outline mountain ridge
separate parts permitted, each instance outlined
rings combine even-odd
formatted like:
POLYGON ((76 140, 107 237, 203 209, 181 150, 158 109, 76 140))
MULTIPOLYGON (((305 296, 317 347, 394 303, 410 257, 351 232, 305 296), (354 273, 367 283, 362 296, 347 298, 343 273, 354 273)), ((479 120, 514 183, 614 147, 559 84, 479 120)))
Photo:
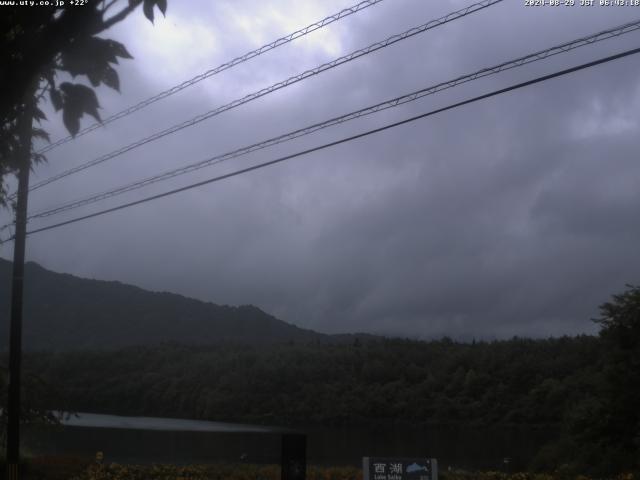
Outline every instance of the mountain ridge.
MULTIPOLYGON (((176 293, 151 291, 121 282, 82 278, 71 274, 53 272, 34 262, 26 262, 25 270, 23 346, 25 350, 46 350, 111 349, 137 345, 155 345, 170 342, 188 344, 213 344, 223 342, 254 344, 279 343, 294 341, 323 341, 336 340, 344 336, 332 336, 286 323, 252 305, 231 306, 217 304, 187 297, 176 293)), ((12 262, 0 258, 0 350, 7 349, 12 262)))

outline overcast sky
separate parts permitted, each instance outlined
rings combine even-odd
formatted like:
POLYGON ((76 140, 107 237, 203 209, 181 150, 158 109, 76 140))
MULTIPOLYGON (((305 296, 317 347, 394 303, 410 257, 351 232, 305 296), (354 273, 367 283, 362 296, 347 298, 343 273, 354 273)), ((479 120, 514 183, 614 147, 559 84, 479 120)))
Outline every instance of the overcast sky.
MULTIPOLYGON (((561 335, 594 332, 598 305, 629 283, 640 284, 640 161, 640 56, 632 57, 450 111, 367 138, 164 199, 29 237, 26 256, 47 268, 85 277, 126 282, 152 290, 173 292, 221 304, 253 304, 290 323, 324 332, 366 331, 424 338, 447 334, 458 338, 561 335)), ((272 94, 32 193, 29 204, 32 212, 236 148, 640 17, 640 7, 524 7, 524 0, 506 1, 272 94)), ((189 0, 170 0, 167 16, 150 24, 139 11, 105 35, 123 42, 136 59, 120 62, 122 94, 99 88, 103 117, 356 2, 347 0, 189 0)), ((471 1, 386 0, 351 17, 205 81, 174 96, 51 152, 48 164, 37 167, 32 183, 368 44, 468 5, 471 1)), ((32 223, 32 228, 118 204, 320 144, 579 63, 640 46, 640 34, 634 33, 494 76, 369 117, 54 218, 32 223)), ((56 139, 66 134, 59 115, 51 113, 45 126, 56 139)), ((0 255, 10 259, 12 249, 4 245, 0 255)))

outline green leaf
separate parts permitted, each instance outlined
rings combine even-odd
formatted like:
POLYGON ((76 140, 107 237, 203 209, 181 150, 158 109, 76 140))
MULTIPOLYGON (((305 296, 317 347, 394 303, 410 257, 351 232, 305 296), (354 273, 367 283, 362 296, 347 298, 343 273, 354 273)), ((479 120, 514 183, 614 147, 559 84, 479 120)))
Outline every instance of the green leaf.
POLYGON ((103 76, 102 72, 97 71, 93 70, 94 71, 89 71, 86 73, 88 78, 93 86, 95 87, 99 86, 100 83, 103 77, 103 76))
MULTIPOLYGON (((73 128, 75 125, 74 118, 79 119, 82 114, 86 113, 94 117, 97 121, 101 121, 98 111, 99 105, 95 92, 90 88, 84 85, 65 82, 59 86, 64 94, 64 113, 68 117, 66 121, 63 117, 66 126, 68 122, 73 128)), ((71 127, 68 131, 72 132, 71 127)))
POLYGON ((154 21, 154 8, 156 5, 163 15, 164 17, 166 14, 167 4, 167 0, 144 0, 143 7, 143 11, 145 16, 153 23, 154 21))
POLYGON ((65 109, 63 113, 63 121, 65 126, 72 136, 74 136, 78 133, 80 126, 80 114, 72 109, 65 109))
POLYGON ((39 128, 33 128, 32 131, 32 137, 39 138, 45 140, 50 143, 50 137, 48 133, 44 130, 39 128))
MULTIPOLYGON (((126 58, 131 60, 133 57, 122 43, 112 40, 107 40, 109 47, 116 57, 126 58)), ((116 61, 115 63, 117 63, 117 59, 116 61)))
POLYGON ((164 16, 166 16, 167 2, 167 0, 156 0, 156 4, 164 16))
POLYGON ((98 85, 106 80, 108 86, 115 89, 114 85, 119 82, 114 79, 114 75, 110 64, 118 64, 118 58, 133 58, 124 45, 116 41, 109 39, 104 39, 97 37, 90 37, 80 44, 74 46, 63 53, 61 57, 61 68, 67 71, 73 76, 82 75, 86 75, 89 80, 94 87, 98 85))
POLYGON ((33 112, 33 116, 36 121, 41 122, 42 120, 46 120, 46 116, 42 111, 42 110, 37 107, 36 106, 33 112))
POLYGON ((47 161, 45 154, 35 153, 36 152, 32 153, 32 163, 43 163, 47 161))
POLYGON ((50 98, 53 106, 56 111, 58 111, 63 108, 63 103, 62 96, 59 89, 51 88, 50 91, 50 98))
POLYGON ((119 78, 117 73, 115 69, 109 66, 105 70, 102 78, 102 82, 107 86, 119 92, 120 90, 119 78))
POLYGON ((55 88, 55 70, 52 68, 44 72, 43 76, 48 82, 50 86, 50 87, 55 88))
POLYGON ((144 0, 143 9, 144 14, 147 18, 147 19, 153 23, 154 21, 154 11, 153 11, 155 3, 155 0, 144 0))

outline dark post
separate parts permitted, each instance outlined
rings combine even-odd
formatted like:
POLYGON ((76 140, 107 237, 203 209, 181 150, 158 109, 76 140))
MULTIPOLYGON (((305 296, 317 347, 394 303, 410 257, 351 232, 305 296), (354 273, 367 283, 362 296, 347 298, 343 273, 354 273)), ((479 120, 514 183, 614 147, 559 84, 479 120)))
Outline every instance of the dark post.
POLYGON ((281 467, 281 480, 304 480, 306 477, 306 434, 282 434, 281 467))
POLYGON ((9 357, 9 375, 7 417, 7 444, 6 455, 9 480, 15 480, 19 479, 20 441, 20 408, 21 374, 22 319, 24 269, 26 234, 26 224, 30 166, 31 162, 31 135, 34 101, 32 90, 25 100, 25 109, 19 120, 19 129, 20 149, 18 161, 18 183, 16 213, 12 284, 9 357))

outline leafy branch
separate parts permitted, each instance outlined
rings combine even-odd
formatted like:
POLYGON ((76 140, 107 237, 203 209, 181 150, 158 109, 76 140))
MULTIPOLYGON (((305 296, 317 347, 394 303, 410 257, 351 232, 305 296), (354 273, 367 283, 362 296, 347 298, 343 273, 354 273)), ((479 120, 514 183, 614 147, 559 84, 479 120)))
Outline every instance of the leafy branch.
MULTIPOLYGON (((11 9, 0 18, 0 43, 0 60, 4 68, 0 71, 0 90, 3 94, 0 98, 0 205, 6 205, 5 175, 17 171, 19 163, 16 159, 20 146, 17 129, 18 119, 24 114, 30 87, 35 84, 41 87, 36 99, 40 101, 46 92, 55 110, 62 113, 63 123, 71 135, 76 135, 80 128, 80 120, 86 114, 100 121, 98 98, 93 88, 104 85, 116 91, 120 91, 120 81, 116 68, 120 59, 133 59, 131 55, 123 44, 114 40, 98 37, 101 33, 123 20, 139 6, 149 21, 153 22, 155 7, 165 16, 167 7, 167 0, 114 0, 107 2, 93 0, 81 8, 31 9, 11 9), (74 81, 57 83, 56 78, 59 73, 69 74, 74 81), (75 81, 76 77, 85 77, 91 87, 75 81)), ((48 134, 39 126, 33 130, 33 137, 48 140, 48 134)), ((37 108, 33 118, 39 123, 47 119, 41 109, 37 108)), ((41 155, 33 155, 31 161, 37 163, 47 159, 41 155)))

